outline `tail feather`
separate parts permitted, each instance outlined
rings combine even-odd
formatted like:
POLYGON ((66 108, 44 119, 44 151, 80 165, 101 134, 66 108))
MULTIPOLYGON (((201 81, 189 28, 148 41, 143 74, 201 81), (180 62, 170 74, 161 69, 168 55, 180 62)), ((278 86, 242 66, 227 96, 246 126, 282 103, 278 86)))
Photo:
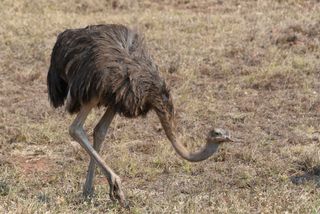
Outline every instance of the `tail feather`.
POLYGON ((67 96, 68 90, 68 83, 60 77, 59 73, 55 70, 53 65, 51 64, 48 72, 47 79, 47 83, 49 99, 51 104, 56 108, 63 105, 65 100, 67 96))

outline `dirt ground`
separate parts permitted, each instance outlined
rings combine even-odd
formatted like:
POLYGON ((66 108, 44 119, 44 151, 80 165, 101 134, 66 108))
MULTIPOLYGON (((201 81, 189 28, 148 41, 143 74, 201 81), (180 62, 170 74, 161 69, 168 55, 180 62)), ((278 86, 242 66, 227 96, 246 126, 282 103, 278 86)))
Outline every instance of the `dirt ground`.
MULTIPOLYGON (((52 0, 24 1, 1 0, 0 5, 0 133, 0 213, 7 213, 316 213, 320 211, 320 2, 315 0, 265 0, 225 0, 192 1, 186 0, 144 0, 128 1, 94 0, 90 1, 52 0), (58 33, 67 28, 76 28, 103 23, 121 23, 135 28, 145 35, 150 50, 173 94, 180 136, 190 150, 195 150, 204 143, 204 136, 211 127, 220 127, 230 130, 239 143, 224 144, 214 156, 204 162, 190 163, 180 158, 167 140, 156 115, 152 112, 145 118, 129 119, 117 116, 111 125, 101 153, 102 158, 122 177, 124 189, 131 206, 131 210, 125 210, 108 198, 108 182, 99 171, 95 183, 95 196, 90 200, 84 200, 82 193, 89 157, 68 135, 68 128, 74 117, 65 113, 64 108, 53 109, 48 102, 46 80, 51 51, 58 33)), ((97 109, 90 116, 85 126, 90 137, 94 126, 105 109, 97 109)))

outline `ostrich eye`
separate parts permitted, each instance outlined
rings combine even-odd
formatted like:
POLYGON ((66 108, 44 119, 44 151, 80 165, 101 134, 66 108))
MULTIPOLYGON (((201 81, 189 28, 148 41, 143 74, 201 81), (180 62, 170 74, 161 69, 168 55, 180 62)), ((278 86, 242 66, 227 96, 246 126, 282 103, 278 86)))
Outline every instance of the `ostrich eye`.
POLYGON ((221 136, 222 134, 219 132, 218 132, 213 133, 217 136, 221 136))
POLYGON ((217 137, 215 136, 220 136, 221 134, 221 133, 214 130, 211 132, 211 133, 212 136, 217 137))

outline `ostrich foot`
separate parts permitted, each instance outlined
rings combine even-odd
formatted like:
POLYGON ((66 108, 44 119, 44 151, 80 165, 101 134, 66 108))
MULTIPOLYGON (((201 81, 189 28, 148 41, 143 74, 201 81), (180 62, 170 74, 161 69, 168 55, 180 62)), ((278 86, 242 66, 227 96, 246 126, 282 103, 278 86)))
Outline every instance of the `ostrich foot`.
POLYGON ((118 175, 112 175, 109 182, 110 188, 110 190, 109 195, 112 201, 119 201, 120 205, 125 208, 129 208, 128 203, 126 201, 124 194, 122 190, 121 181, 118 175))
POLYGON ((86 183, 83 188, 83 196, 88 199, 92 198, 94 194, 94 187, 90 186, 90 188, 86 183))

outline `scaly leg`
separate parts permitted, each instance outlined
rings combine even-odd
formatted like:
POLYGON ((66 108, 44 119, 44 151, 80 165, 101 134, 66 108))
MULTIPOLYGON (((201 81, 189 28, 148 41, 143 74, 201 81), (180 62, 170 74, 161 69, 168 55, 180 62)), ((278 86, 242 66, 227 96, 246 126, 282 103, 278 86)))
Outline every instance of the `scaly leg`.
POLYGON ((95 105, 89 104, 91 105, 86 105, 82 107, 80 111, 72 124, 69 129, 69 132, 72 137, 83 147, 90 156, 90 157, 94 159, 103 172, 107 178, 110 186, 110 194, 109 194, 111 199, 114 200, 116 199, 119 200, 120 204, 125 207, 127 206, 126 202, 125 197, 122 190, 120 177, 114 173, 112 169, 108 166, 90 144, 88 139, 83 128, 83 125, 89 113, 94 106, 95 105))
MULTIPOLYGON (((115 115, 115 111, 114 111, 109 107, 104 114, 94 129, 94 139, 93 148, 97 151, 95 152, 99 153, 102 143, 103 142, 107 132, 109 126, 115 115)), ((91 158, 90 161, 86 178, 86 181, 84 186, 83 193, 85 197, 91 196, 93 194, 94 190, 93 182, 95 173, 95 162, 93 158, 91 158)))

